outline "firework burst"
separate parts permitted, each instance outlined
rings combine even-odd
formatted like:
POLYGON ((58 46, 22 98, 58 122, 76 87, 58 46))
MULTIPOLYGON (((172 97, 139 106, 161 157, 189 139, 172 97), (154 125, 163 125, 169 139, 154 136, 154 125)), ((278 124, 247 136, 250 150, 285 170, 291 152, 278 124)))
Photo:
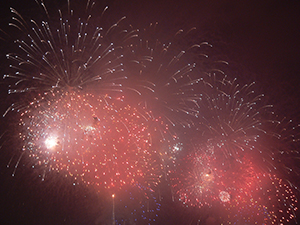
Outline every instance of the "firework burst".
POLYGON ((297 205, 297 198, 295 194, 295 190, 288 181, 278 178, 278 176, 261 172, 260 166, 252 162, 251 157, 247 156, 237 161, 234 158, 223 160, 218 159, 214 156, 209 156, 205 154, 201 150, 190 155, 186 158, 177 166, 176 171, 172 176, 173 188, 176 196, 184 205, 192 207, 198 207, 203 210, 212 208, 219 212, 215 216, 220 218, 224 223, 232 224, 274 224, 287 223, 291 221, 295 221, 295 212, 298 210, 297 205))
POLYGON ((222 221, 253 224, 257 223, 262 224, 287 223, 294 219, 297 208, 297 199, 295 195, 295 187, 289 180, 289 174, 298 174, 292 169, 295 165, 289 167, 282 163, 288 157, 298 155, 296 146, 299 141, 297 127, 290 127, 291 123, 279 121, 269 107, 263 104, 262 95, 256 95, 250 84, 242 87, 226 78, 218 80, 213 76, 209 76, 208 79, 201 79, 197 81, 202 87, 199 100, 199 114, 195 129, 191 129, 192 133, 187 133, 192 144, 185 146, 191 150, 186 150, 187 156, 180 160, 172 174, 172 180, 173 188, 177 198, 185 205, 203 208, 212 207, 220 209, 220 217, 222 221))
POLYGON ((256 94, 254 87, 254 83, 242 86, 234 80, 230 80, 225 76, 220 77, 215 74, 207 74, 209 75, 194 81, 195 85, 199 84, 198 88, 199 92, 198 108, 195 123, 195 129, 192 129, 193 134, 191 134, 196 144, 205 143, 206 147, 202 149, 208 154, 212 154, 222 152, 225 157, 232 157, 238 159, 244 156, 245 151, 259 159, 272 165, 274 158, 274 153, 266 143, 279 135, 271 128, 277 121, 273 114, 272 105, 266 105, 262 94, 256 94))
MULTIPOLYGON (((182 30, 178 31, 168 42, 164 42, 157 38, 159 32, 157 32, 157 24, 151 24, 149 28, 137 32, 138 36, 132 44, 127 47, 127 53, 125 60, 126 73, 128 73, 128 83, 127 88, 137 94, 132 97, 138 105, 144 109, 156 119, 161 118, 170 126, 176 126, 181 125, 185 127, 191 126, 188 117, 195 114, 194 109, 197 105, 195 98, 195 91, 190 83, 196 77, 194 70, 197 63, 189 63, 194 53, 200 55, 201 47, 209 44, 205 42, 193 45, 185 50, 178 50, 180 40, 184 39, 189 34, 183 34, 182 30)), ((192 29, 186 33, 192 32, 192 29)))
POLYGON ((146 186, 157 183, 160 175, 156 172, 160 167, 155 158, 156 153, 151 147, 151 136, 147 128, 147 121, 145 117, 135 109, 127 105, 121 107, 116 101, 109 105, 104 99, 100 99, 90 94, 82 94, 82 91, 73 91, 61 93, 57 91, 43 97, 41 97, 42 103, 38 100, 32 103, 21 115, 19 124, 21 129, 20 138, 23 143, 23 150, 29 157, 33 158, 37 165, 43 165, 45 173, 48 170, 67 171, 69 175, 74 176, 76 180, 80 180, 89 185, 93 184, 103 186, 107 188, 118 188, 126 184, 130 184, 137 185, 146 182, 146 186))
MULTIPOLYGON (((104 18, 105 8, 100 16, 93 16, 92 14, 95 4, 88 0, 83 15, 77 15, 70 7, 70 3, 68 0, 68 10, 58 10, 58 14, 51 15, 43 1, 38 4, 44 10, 42 11, 43 17, 37 20, 32 19, 28 21, 23 18, 16 9, 10 8, 13 15, 10 25, 18 30, 21 34, 14 42, 17 49, 16 53, 7 53, 7 57, 10 63, 10 70, 3 78, 12 79, 13 83, 10 87, 9 93, 33 93, 30 97, 37 97, 36 95, 56 89, 62 90, 70 87, 96 89, 98 94, 107 95, 108 92, 121 90, 122 70, 122 44, 131 38, 134 34, 124 28, 120 25, 125 17, 110 26, 101 27, 96 25, 101 24, 105 25, 104 18)), ((10 109, 17 107, 13 105, 10 109)))

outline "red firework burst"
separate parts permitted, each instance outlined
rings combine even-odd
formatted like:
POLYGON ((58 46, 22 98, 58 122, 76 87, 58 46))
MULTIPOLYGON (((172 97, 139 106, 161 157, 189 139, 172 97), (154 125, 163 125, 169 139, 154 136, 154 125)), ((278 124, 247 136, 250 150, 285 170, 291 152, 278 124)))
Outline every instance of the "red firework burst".
POLYGON ((220 152, 221 157, 216 157, 216 154, 210 155, 205 154, 204 151, 199 151, 189 155, 176 169, 172 177, 173 188, 178 198, 184 205, 201 208, 207 206, 220 209, 218 217, 222 218, 222 221, 228 221, 228 224, 235 223, 266 224, 287 223, 294 219, 297 208, 297 199, 290 184, 274 174, 263 172, 260 166, 255 165, 251 156, 246 155, 239 160, 226 158, 220 152))
POLYGON ((76 180, 80 180, 89 185, 96 185, 103 186, 107 188, 119 188, 126 184, 136 185, 141 183, 147 186, 153 185, 159 181, 159 174, 156 173, 160 166, 156 159, 156 153, 151 146, 151 136, 148 130, 147 119, 135 109, 116 101, 110 105, 105 99, 98 98, 93 95, 75 91, 70 91, 62 92, 56 91, 39 98, 29 106, 21 113, 20 124, 21 131, 20 134, 23 143, 23 151, 33 158, 39 165, 43 165, 45 170, 67 171, 69 175, 74 176, 76 180))

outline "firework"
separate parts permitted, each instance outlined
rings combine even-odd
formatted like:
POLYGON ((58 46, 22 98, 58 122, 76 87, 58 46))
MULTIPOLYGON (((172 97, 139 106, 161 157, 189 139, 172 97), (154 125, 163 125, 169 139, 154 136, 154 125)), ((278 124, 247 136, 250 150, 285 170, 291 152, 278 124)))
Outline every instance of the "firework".
POLYGON ((234 158, 238 161, 246 155, 250 155, 253 159, 255 164, 259 165, 263 172, 270 172, 281 173, 285 176, 292 173, 298 173, 295 160, 298 154, 299 140, 299 124, 285 118, 281 119, 273 110, 272 105, 267 104, 263 94, 257 94, 255 83, 241 85, 234 79, 230 80, 227 76, 222 75, 221 77, 215 74, 207 74, 209 75, 196 81, 199 86, 198 114, 195 123, 195 129, 190 129, 191 133, 187 133, 194 143, 204 145, 201 149, 208 155, 217 155, 217 157, 234 158), (284 162, 287 157, 292 166, 288 167, 284 162), (224 154, 221 157, 220 153, 224 154))
POLYGON ((135 109, 127 105, 120 108, 116 101, 110 105, 104 99, 98 98, 90 94, 84 94, 80 91, 71 91, 62 93, 58 91, 49 93, 51 96, 46 95, 40 98, 27 107, 22 114, 19 122, 21 130, 19 136, 23 143, 23 151, 31 157, 35 161, 37 165, 42 165, 44 170, 67 171, 69 175, 74 176, 76 180, 80 180, 89 185, 105 186, 107 188, 118 188, 126 184, 138 185, 140 183, 148 185, 158 182, 159 175, 157 171, 160 167, 155 158, 155 152, 151 147, 151 136, 147 129, 147 119, 135 109))
MULTIPOLYGON (((50 15, 49 11, 42 0, 38 5, 43 9, 41 18, 36 20, 32 19, 28 21, 23 18, 15 9, 11 8, 13 16, 10 25, 18 30, 21 35, 16 35, 15 44, 17 48, 16 52, 7 53, 7 57, 10 63, 10 71, 4 77, 14 82, 10 87, 9 93, 23 93, 27 93, 27 97, 29 102, 39 94, 45 93, 55 89, 67 89, 68 87, 96 89, 98 95, 107 95, 108 92, 121 91, 121 80, 124 78, 121 72, 123 71, 122 62, 122 43, 128 41, 133 34, 129 31, 121 27, 122 18, 118 21, 110 26, 106 26, 103 17, 106 7, 100 16, 94 16, 92 13, 96 4, 89 1, 88 0, 82 15, 75 13, 71 8, 69 0, 67 10, 58 10, 57 14, 50 15), (100 28, 99 24, 103 24, 105 26, 100 28)), ((17 104, 13 104, 10 109, 15 109, 17 104)))
POLYGON ((297 127, 288 128, 287 123, 279 120, 270 109, 269 105, 264 105, 262 99, 263 95, 256 95, 251 85, 240 86, 233 81, 229 81, 226 77, 218 80, 215 76, 210 76, 205 79, 199 79, 198 83, 203 93, 199 93, 199 114, 195 129, 191 129, 192 133, 187 133, 192 144, 185 146, 191 150, 186 150, 187 156, 180 160, 172 173, 172 183, 175 195, 184 205, 202 208, 217 208, 220 212, 218 216, 229 223, 257 223, 262 224, 287 223, 294 219, 297 208, 297 200, 294 186, 289 180, 289 174, 298 174, 293 170, 295 166, 292 162, 290 167, 282 163, 288 155, 291 158, 297 154, 297 143, 299 139, 297 133, 297 127))
POLYGON ((290 222, 295 222, 296 213, 294 213, 298 210, 297 203, 298 205, 296 195, 292 186, 287 182, 279 178, 275 175, 267 174, 261 174, 263 175, 257 178, 260 179, 261 184, 256 190, 251 193, 251 197, 247 199, 241 194, 236 194, 237 199, 233 199, 233 203, 229 204, 227 210, 231 212, 228 220, 235 221, 239 224, 246 222, 250 224, 286 224, 290 222), (235 205, 237 201, 240 204, 235 205))
POLYGON ((191 154, 177 166, 177 170, 173 177, 173 188, 175 191, 175 195, 184 205, 204 209, 212 208, 219 211, 217 215, 224 222, 239 224, 249 223, 250 224, 269 224, 286 223, 295 220, 295 213, 297 210, 297 200, 294 189, 291 184, 275 175, 267 173, 262 173, 259 165, 255 165, 249 156, 242 158, 238 162, 234 158, 223 160, 218 159, 214 156, 208 156, 201 151, 191 154))
MULTIPOLYGON (((194 98, 195 92, 191 83, 195 76, 200 76, 193 73, 196 66, 195 62, 191 63, 190 57, 195 51, 199 54, 199 50, 201 46, 209 45, 206 43, 191 46, 185 50, 178 50, 178 43, 187 36, 181 30, 177 32, 171 40, 164 42, 158 38, 157 24, 151 24, 149 28, 137 32, 138 37, 134 39, 136 41, 126 48, 126 53, 124 64, 126 69, 125 73, 128 74, 128 82, 127 89, 133 92, 131 95, 134 102, 148 112, 154 119, 161 118, 167 125, 172 127, 180 125, 183 126, 191 126, 188 117, 195 114, 194 109, 197 105, 194 98)), ((191 29, 188 33, 194 29, 191 29)))
POLYGON ((223 153, 224 157, 239 159, 244 157, 245 153, 251 155, 262 168, 266 171, 276 170, 276 155, 278 151, 278 142, 282 142, 281 131, 276 127, 280 122, 272 110, 272 105, 265 104, 264 95, 255 93, 255 83, 242 86, 237 83, 235 79, 231 80, 223 75, 209 74, 193 81, 193 84, 198 91, 198 95, 197 105, 198 103, 197 113, 193 122, 195 124, 193 128, 185 131, 185 135, 196 144, 201 144, 206 146, 200 148, 208 155, 223 153))

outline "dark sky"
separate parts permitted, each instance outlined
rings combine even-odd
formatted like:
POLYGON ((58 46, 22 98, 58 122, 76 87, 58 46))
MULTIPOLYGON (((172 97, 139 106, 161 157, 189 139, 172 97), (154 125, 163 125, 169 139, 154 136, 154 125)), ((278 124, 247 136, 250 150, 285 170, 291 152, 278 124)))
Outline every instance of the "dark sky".
MULTIPOLYGON (((226 72, 229 77, 238 77, 243 82, 255 81, 260 89, 266 94, 268 100, 282 116, 286 116, 299 122, 300 80, 300 1, 292 0, 254 0, 250 1, 220 0, 176 1, 166 0, 156 1, 136 0, 130 1, 114 0, 112 1, 99 1, 103 6, 108 5, 116 18, 126 15, 129 21, 134 27, 145 28, 152 22, 159 22, 161 29, 167 35, 171 35, 181 28, 187 30, 192 27, 198 28, 193 41, 198 42, 207 41, 214 46, 211 54, 216 54, 218 58, 223 59, 229 62, 226 72)), ((15 177, 10 177, 14 168, 5 168, 11 156, 7 149, 1 149, 0 154, 0 195, 0 218, 1 224, 91 224, 97 213, 96 207, 100 206, 96 203, 90 204, 96 196, 84 187, 74 188, 69 180, 65 179, 54 178, 43 183, 35 175, 32 171, 25 168, 18 169, 15 177)), ((35 4, 34 0, 10 0, 0 2, 0 28, 5 29, 10 17, 9 7, 12 6, 28 16, 35 12, 32 8, 35 4)), ((3 55, 7 52, 6 43, 2 41, 0 45, 0 56, 3 60, 3 55)), ((167 216, 162 216, 161 224, 166 224, 167 216)), ((174 217, 169 224, 176 224, 174 217)), ((185 215, 182 212, 179 217, 184 219, 185 215)), ((55 5, 64 5, 57 0, 55 5)), ((45 1, 47 5, 51 5, 51 1, 45 1)), ((2 92, 2 102, 5 97, 2 92)))

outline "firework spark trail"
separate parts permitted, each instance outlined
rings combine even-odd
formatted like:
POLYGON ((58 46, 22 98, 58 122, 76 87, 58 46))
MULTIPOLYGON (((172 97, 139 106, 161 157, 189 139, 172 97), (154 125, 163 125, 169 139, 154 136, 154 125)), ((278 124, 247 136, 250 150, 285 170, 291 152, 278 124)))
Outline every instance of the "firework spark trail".
POLYGON ((255 83, 240 85, 235 78, 231 80, 225 75, 208 74, 208 76, 201 78, 196 82, 199 86, 199 99, 198 103, 199 107, 197 118, 195 121, 195 129, 191 129, 194 134, 190 134, 195 143, 199 143, 206 144, 206 154, 221 153, 226 157, 232 157, 238 160, 246 154, 250 155, 255 159, 255 163, 260 165, 263 172, 268 172, 283 173, 285 177, 289 169, 284 167, 283 160, 279 160, 285 155, 297 158, 300 137, 300 125, 295 123, 291 120, 283 119, 274 112, 272 105, 267 104, 263 94, 257 94, 255 90, 255 83))
POLYGON ((195 110, 198 106, 195 100, 195 91, 191 83, 195 76, 194 70, 196 63, 190 63, 190 57, 194 51, 201 52, 203 47, 210 45, 206 42, 198 45, 193 45, 184 50, 179 50, 176 44, 180 40, 184 38, 183 31, 177 32, 172 39, 165 43, 160 41, 157 37, 156 28, 158 24, 151 24, 148 29, 137 31, 138 37, 134 39, 137 43, 133 42, 128 48, 128 54, 124 55, 126 72, 129 73, 127 88, 137 94, 131 97, 154 118, 162 118, 171 127, 180 125, 186 127, 191 126, 189 117, 195 114, 195 110))
POLYGON ((194 138, 206 143, 208 151, 221 151, 227 157, 234 157, 239 158, 246 152, 256 155, 264 161, 273 161, 272 152, 269 147, 264 145, 263 140, 269 140, 279 135, 267 126, 276 123, 276 119, 273 115, 272 106, 264 103, 263 94, 255 94, 254 83, 248 85, 240 86, 235 79, 231 80, 225 76, 220 77, 214 74, 198 79, 195 83, 199 85, 198 102, 199 107, 195 126, 198 131, 194 138))
POLYGON ((121 81, 124 77, 121 72, 123 71, 122 62, 122 44, 135 35, 129 28, 123 29, 121 24, 125 17, 122 18, 110 27, 106 29, 95 25, 103 22, 103 18, 95 18, 88 12, 92 12, 94 5, 88 1, 86 7, 87 11, 82 18, 74 16, 73 9, 64 14, 60 9, 58 15, 51 16, 43 2, 39 3, 44 10, 44 18, 39 21, 32 20, 26 21, 15 9, 11 8, 13 16, 13 21, 10 25, 20 30, 23 35, 23 39, 16 39, 15 44, 20 50, 16 53, 8 53, 7 56, 10 62, 11 71, 3 77, 12 79, 16 82, 10 88, 9 93, 45 92, 68 87, 76 87, 80 89, 90 85, 90 88, 96 88, 98 93, 105 95, 112 91, 121 91, 121 81))

